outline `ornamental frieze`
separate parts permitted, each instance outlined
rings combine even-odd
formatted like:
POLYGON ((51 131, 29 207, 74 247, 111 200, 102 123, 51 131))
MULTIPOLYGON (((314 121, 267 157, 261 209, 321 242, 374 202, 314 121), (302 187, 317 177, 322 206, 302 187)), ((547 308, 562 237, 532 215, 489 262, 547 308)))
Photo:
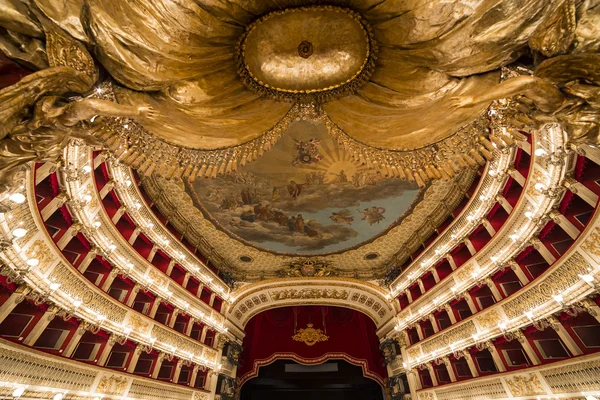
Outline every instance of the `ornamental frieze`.
POLYGON ((541 305, 551 299, 553 295, 563 292, 580 281, 579 274, 586 274, 590 266, 588 262, 579 252, 575 252, 572 256, 567 259, 551 273, 541 282, 532 288, 527 289, 515 298, 503 304, 502 307, 508 318, 511 319, 524 315, 524 313, 541 305))
POLYGON ((292 299, 331 299, 346 300, 350 294, 347 290, 329 289, 316 289, 302 289, 298 290, 294 289, 287 289, 279 291, 273 291, 269 292, 272 300, 277 301, 292 299))

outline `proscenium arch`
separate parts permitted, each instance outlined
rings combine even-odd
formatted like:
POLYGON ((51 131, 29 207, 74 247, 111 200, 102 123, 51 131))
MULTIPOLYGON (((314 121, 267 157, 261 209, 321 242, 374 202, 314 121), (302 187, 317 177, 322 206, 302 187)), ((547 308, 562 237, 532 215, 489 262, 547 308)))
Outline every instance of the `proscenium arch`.
POLYGON ((394 310, 394 303, 390 301, 387 292, 382 288, 373 284, 355 279, 331 277, 303 277, 301 278, 288 278, 270 279, 244 286, 231 294, 235 300, 227 311, 227 319, 242 332, 250 319, 261 312, 274 308, 290 306, 315 305, 334 306, 353 309, 366 315, 374 322, 380 337, 388 331, 394 316, 398 310, 394 310))

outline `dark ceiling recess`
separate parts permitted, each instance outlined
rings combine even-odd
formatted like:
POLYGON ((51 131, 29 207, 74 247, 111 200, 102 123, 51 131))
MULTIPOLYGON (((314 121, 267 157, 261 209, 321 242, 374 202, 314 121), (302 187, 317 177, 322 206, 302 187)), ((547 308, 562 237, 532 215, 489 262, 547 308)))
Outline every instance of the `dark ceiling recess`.
POLYGON ((241 389, 241 400, 307 400, 383 400, 382 388, 376 381, 363 377, 362 368, 341 360, 329 361, 319 365, 306 366, 287 360, 278 360, 271 364, 260 368, 258 376, 245 383, 241 389))

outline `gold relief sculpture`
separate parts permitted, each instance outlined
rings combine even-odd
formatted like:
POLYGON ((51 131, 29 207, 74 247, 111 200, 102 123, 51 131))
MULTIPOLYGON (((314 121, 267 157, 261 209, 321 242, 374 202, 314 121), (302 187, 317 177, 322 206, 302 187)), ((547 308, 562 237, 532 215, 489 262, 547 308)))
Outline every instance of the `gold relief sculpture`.
POLYGON ((167 282, 167 278, 165 277, 157 271, 153 269, 150 269, 149 273, 148 271, 148 276, 151 281, 159 287, 166 287, 167 282))
MULTIPOLYGON (((35 73, 44 88, 29 96, 23 105, 30 106, 45 94, 85 93, 96 78, 95 64, 101 64, 115 83, 116 101, 135 110, 151 107, 157 112, 139 121, 144 128, 125 133, 122 120, 111 118, 103 142, 126 163, 149 174, 155 172, 170 177, 214 176, 230 172, 268 151, 277 137, 277 128, 292 106, 269 99, 271 87, 293 91, 322 91, 328 103, 310 113, 326 116, 337 129, 333 133, 360 159, 376 170, 421 183, 451 176, 462 168, 477 168, 494 152, 487 138, 489 124, 470 126, 464 134, 456 133, 486 112, 490 96, 494 99, 530 91, 531 81, 489 90, 498 81, 500 68, 511 63, 529 41, 530 47, 547 55, 561 54, 574 42, 579 50, 593 47, 594 40, 575 28, 577 18, 590 20, 586 13, 587 3, 573 13, 573 2, 527 0, 517 3, 501 0, 492 17, 487 11, 488 3, 473 5, 465 1, 456 2, 454 12, 446 13, 447 2, 434 0, 430 12, 442 20, 431 23, 411 2, 401 16, 385 11, 387 7, 358 7, 352 11, 340 7, 304 5, 287 0, 273 8, 270 2, 257 4, 250 14, 238 6, 217 11, 217 7, 200 8, 191 0, 167 5, 167 0, 128 2, 105 0, 90 3, 74 2, 59 8, 50 0, 38 0, 35 7, 24 4, 21 8, 3 12, 2 26, 11 34, 45 39, 50 68, 35 73), (56 65, 63 65, 84 80, 73 90, 57 84, 56 65), (261 31, 282 33, 270 36, 279 46, 274 50, 261 38, 261 31), (348 55, 342 63, 330 61, 336 49, 348 55), (306 26, 296 29, 280 21, 287 18, 293 23, 302 18, 306 26), (264 60, 269 70, 263 73, 253 67, 255 60, 264 60), (256 78, 240 79, 237 71, 252 71, 256 78), (262 89, 254 93, 243 84, 249 80, 262 89), (289 75, 287 64, 307 73, 289 75), (376 42, 385 44, 385 51, 378 51, 375 71, 376 42), (457 103, 450 99, 457 96, 477 100, 457 103), (86 44, 94 43, 94 58, 87 53, 86 44), (253 24, 251 15, 265 15, 253 24), (323 36, 322 26, 334 27, 323 36), (311 20, 318 21, 312 30, 308 28, 311 20), (378 29, 370 30, 369 25, 376 22, 378 29), (131 21, 126 16, 144 15, 131 21)), ((584 139, 597 119, 594 115, 594 59, 584 54, 551 65, 551 69, 562 69, 569 64, 585 65, 585 74, 572 73, 568 82, 583 78, 587 83, 568 84, 562 92, 586 104, 572 104, 556 113, 557 118, 572 127, 573 137, 584 139)), ((557 111, 555 100, 563 97, 555 94, 537 97, 537 101, 547 99, 548 107, 537 106, 546 113, 557 111)), ((545 81, 555 82, 543 71, 550 66, 543 64, 535 74, 545 81)), ((23 92, 18 84, 9 89, 23 92)))
POLYGON ((521 375, 505 380, 513 396, 517 397, 524 396, 528 396, 540 394, 544 394, 545 392, 536 374, 532 373, 528 375, 521 375))
POLYGON ((419 400, 434 400, 434 394, 432 393, 427 392, 423 393, 419 393, 419 400))
POLYGON ((208 393, 194 392, 194 396, 193 399, 196 400, 207 400, 210 398, 210 394, 208 393))
POLYGON ((480 326, 484 329, 488 329, 495 328, 501 320, 501 318, 497 310, 493 310, 477 318, 477 321, 480 326))
POLYGON ((100 380, 97 387, 96 386, 96 391, 107 394, 124 395, 127 387, 128 381, 125 377, 119 377, 115 375, 107 376, 109 375, 104 375, 100 380))
POLYGON ((339 299, 344 300, 348 298, 349 292, 345 290, 329 289, 302 289, 298 290, 294 289, 285 289, 287 290, 275 291, 271 291, 270 294, 271 298, 275 301, 279 301, 289 299, 339 299))
POLYGON ((301 260, 290 263, 289 268, 280 271, 280 275, 287 277, 316 277, 333 276, 337 274, 337 271, 331 267, 327 261, 301 260))
POLYGON ((139 316, 135 315, 131 315, 129 319, 129 329, 130 327, 133 331, 140 332, 144 332, 147 330, 148 326, 148 322, 142 320, 139 316))
POLYGON ((579 54, 558 56, 544 61, 537 67, 533 76, 522 76, 506 80, 487 91, 485 95, 478 97, 461 96, 454 99, 454 105, 458 108, 466 108, 488 103, 490 101, 519 95, 523 95, 535 105, 535 109, 530 114, 531 118, 541 124, 553 121, 558 121, 564 126, 569 135, 569 139, 575 143, 582 143, 594 145, 600 143, 598 126, 600 121, 600 104, 597 99, 600 92, 600 54, 579 54), (562 89, 556 88, 559 83, 562 89))
POLYGON ((589 236, 587 240, 582 244, 582 249, 595 256, 600 257, 600 228, 595 228, 593 232, 589 236))
POLYGON ((299 329, 297 333, 291 337, 295 341, 304 342, 307 346, 312 346, 319 342, 323 342, 328 340, 330 338, 324 334, 322 330, 313 328, 313 324, 308 322, 307 328, 303 328, 299 329))

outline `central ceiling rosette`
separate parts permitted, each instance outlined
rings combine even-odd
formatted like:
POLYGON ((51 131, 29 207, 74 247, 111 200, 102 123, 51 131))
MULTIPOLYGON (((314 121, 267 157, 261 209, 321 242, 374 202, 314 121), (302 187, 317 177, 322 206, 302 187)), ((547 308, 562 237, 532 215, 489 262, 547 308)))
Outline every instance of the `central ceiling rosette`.
POLYGON ((239 73, 245 85, 253 92, 279 100, 298 102, 323 102, 352 93, 367 81, 374 69, 377 47, 373 38, 370 25, 357 13, 349 9, 330 6, 313 6, 272 12, 249 25, 240 39, 238 50, 239 73))

